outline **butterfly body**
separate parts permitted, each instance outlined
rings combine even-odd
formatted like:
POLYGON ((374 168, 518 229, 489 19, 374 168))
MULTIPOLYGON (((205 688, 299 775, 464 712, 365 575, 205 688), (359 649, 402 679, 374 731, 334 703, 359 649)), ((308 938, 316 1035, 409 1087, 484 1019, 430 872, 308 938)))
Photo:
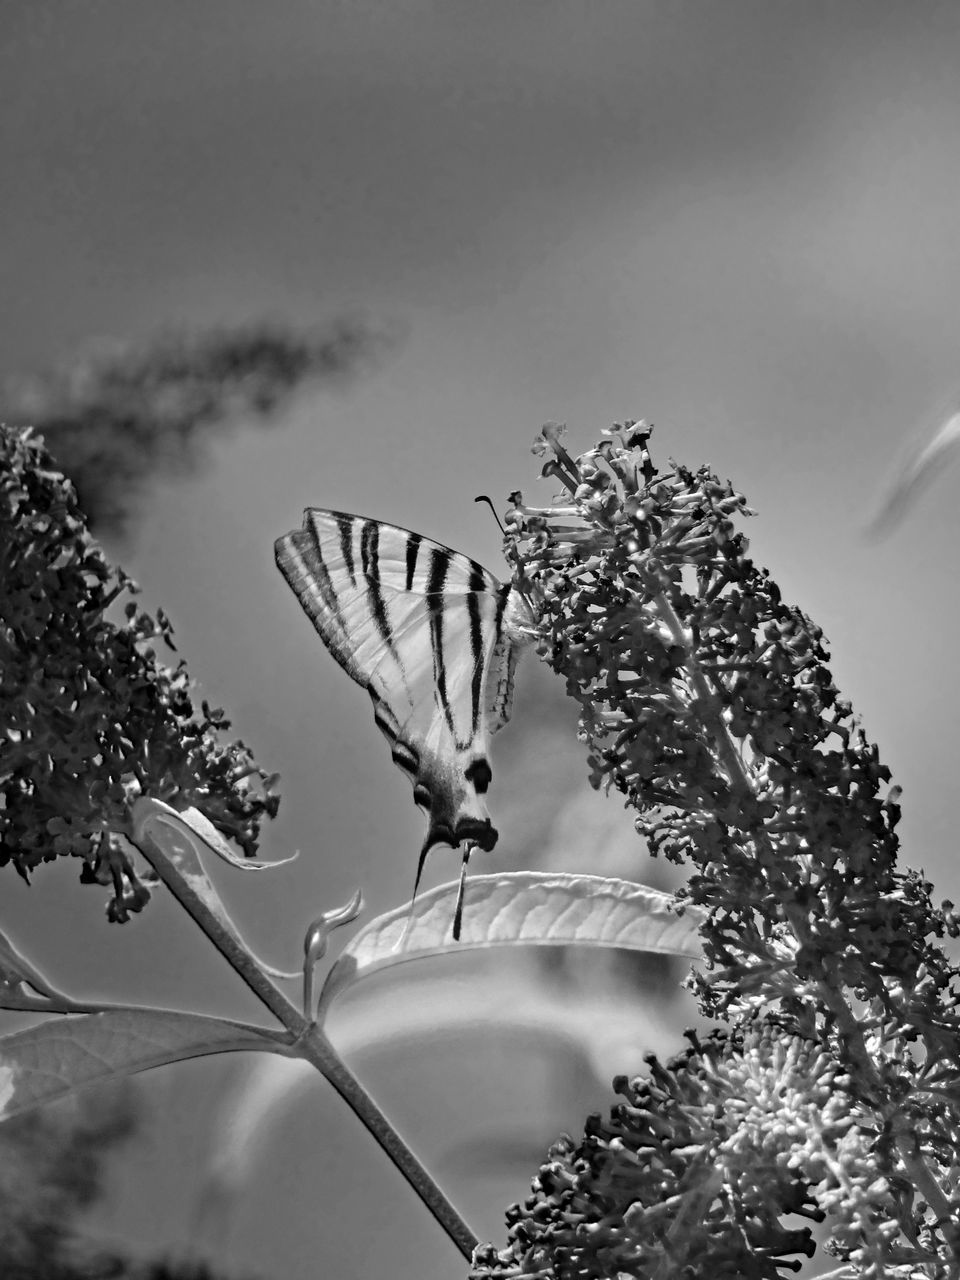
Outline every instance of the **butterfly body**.
POLYGON ((415 802, 428 812, 428 829, 420 860, 436 843, 493 849, 498 835, 486 807, 485 795, 492 777, 488 753, 489 738, 507 721, 511 709, 514 669, 519 650, 531 637, 535 613, 516 586, 502 585, 478 563, 416 533, 378 521, 334 511, 306 509, 303 527, 276 540, 277 564, 336 661, 371 695, 376 723, 389 742, 394 761, 412 781, 415 802))

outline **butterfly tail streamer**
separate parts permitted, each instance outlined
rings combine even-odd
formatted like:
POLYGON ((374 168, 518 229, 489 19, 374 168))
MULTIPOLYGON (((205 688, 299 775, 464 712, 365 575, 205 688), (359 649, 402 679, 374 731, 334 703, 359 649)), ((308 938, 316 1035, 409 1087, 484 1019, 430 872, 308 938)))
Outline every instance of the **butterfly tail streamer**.
POLYGON ((468 865, 472 851, 475 846, 467 843, 464 848, 462 859, 453 924, 453 937, 455 941, 460 941, 463 914, 464 898, 468 865))

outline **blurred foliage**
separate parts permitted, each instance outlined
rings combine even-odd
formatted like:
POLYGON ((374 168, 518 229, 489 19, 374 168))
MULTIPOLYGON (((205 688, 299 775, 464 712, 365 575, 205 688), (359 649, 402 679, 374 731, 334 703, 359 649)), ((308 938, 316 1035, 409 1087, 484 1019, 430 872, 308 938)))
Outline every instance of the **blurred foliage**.
POLYGON ((379 357, 394 340, 386 328, 377 329, 361 320, 342 320, 315 334, 267 324, 166 337, 144 347, 122 347, 84 359, 63 370, 4 388, 0 400, 0 420, 10 425, 31 425, 41 434, 59 469, 72 480, 90 528, 102 535, 123 534, 145 486, 153 476, 194 471, 203 460, 212 429, 232 427, 245 417, 269 423, 293 392, 307 385, 341 381, 379 357))
POLYGON ((107 1160, 119 1145, 135 1136, 137 1118, 134 1092, 128 1083, 106 1089, 86 1090, 70 1102, 51 1106, 6 1121, 0 1127, 0 1275, 5 1280, 217 1280, 217 1274, 202 1262, 134 1259, 115 1248, 105 1247, 85 1236, 80 1216, 103 1196, 107 1160))
POLYGON ((32 1276, 57 1277, 75 1274, 71 1243, 75 1217, 100 1196, 104 1161, 109 1151, 131 1134, 134 1122, 131 1089, 125 1088, 87 1092, 73 1103, 47 1107, 12 1119, 0 1126, 0 1274, 6 1277, 32 1276))
POLYGON ((0 428, 0 863, 12 863, 24 878, 42 862, 69 855, 83 858, 83 881, 114 884, 109 917, 121 921, 144 905, 149 895, 133 869, 123 836, 130 831, 130 804, 144 794, 181 809, 195 806, 250 857, 256 852, 260 822, 278 810, 275 779, 260 771, 243 742, 222 740, 230 726, 222 711, 203 704, 198 717, 183 660, 171 669, 157 656, 156 640, 173 649, 171 624, 159 609, 155 619, 128 599, 121 622, 108 620, 107 611, 121 596, 136 594, 137 586, 121 569, 111 566, 88 533, 73 486, 54 467, 41 442, 28 431, 0 428))

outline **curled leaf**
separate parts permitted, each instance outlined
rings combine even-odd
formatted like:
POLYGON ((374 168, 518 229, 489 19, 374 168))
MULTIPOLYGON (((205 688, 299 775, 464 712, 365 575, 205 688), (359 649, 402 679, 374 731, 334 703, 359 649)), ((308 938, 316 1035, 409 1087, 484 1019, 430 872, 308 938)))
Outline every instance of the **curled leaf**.
MULTIPOLYGON (((193 806, 186 809, 174 811, 182 823, 189 827, 201 838, 205 845, 222 860, 242 871, 262 871, 274 869, 295 861, 299 858, 299 850, 285 858, 274 860, 264 860, 245 857, 235 851, 221 833, 205 815, 193 806)), ((163 803, 155 801, 151 803, 163 803)))

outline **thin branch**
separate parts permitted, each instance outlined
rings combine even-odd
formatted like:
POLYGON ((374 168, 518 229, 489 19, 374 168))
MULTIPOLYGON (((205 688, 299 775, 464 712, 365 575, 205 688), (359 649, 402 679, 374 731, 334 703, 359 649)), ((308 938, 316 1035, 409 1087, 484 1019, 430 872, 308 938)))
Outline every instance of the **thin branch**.
POLYGON ((316 1023, 309 1022, 300 1011, 265 975, 250 955, 182 876, 150 833, 145 831, 137 845, 166 886, 249 988, 295 1038, 294 1053, 312 1063, 325 1077, 389 1157, 465 1258, 470 1261, 479 1240, 387 1118, 340 1057, 316 1023))

